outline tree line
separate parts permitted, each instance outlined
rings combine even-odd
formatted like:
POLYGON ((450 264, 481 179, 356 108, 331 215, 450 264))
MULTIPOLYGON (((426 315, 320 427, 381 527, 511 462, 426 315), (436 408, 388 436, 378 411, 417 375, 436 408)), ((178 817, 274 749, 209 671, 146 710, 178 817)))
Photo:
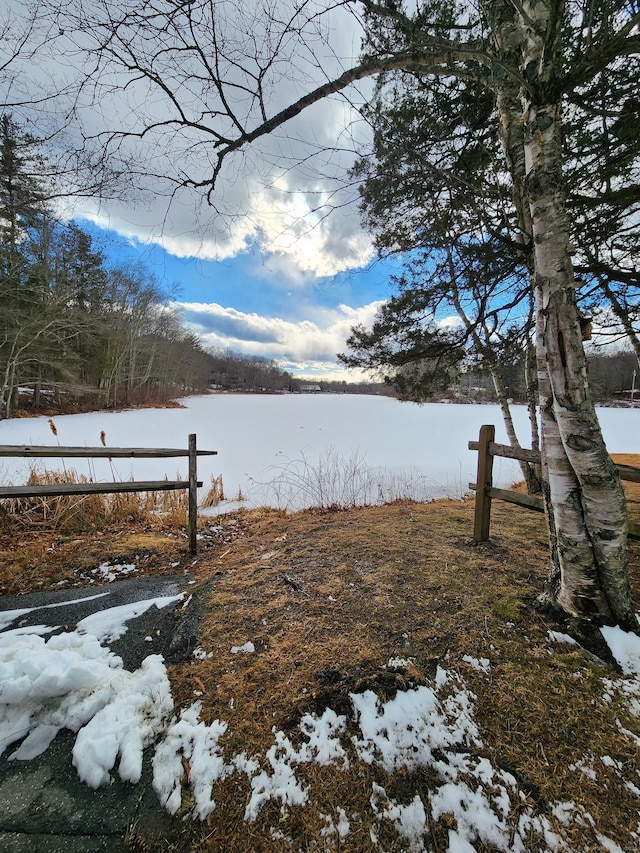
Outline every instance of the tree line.
POLYGON ((160 284, 142 264, 108 264, 104 254, 94 246, 91 236, 75 222, 62 222, 55 216, 50 199, 54 191, 41 176, 46 172, 38 141, 21 130, 9 113, 0 117, 0 417, 9 417, 20 404, 39 410, 43 405, 109 407, 164 401, 182 394, 206 389, 210 381, 210 358, 196 335, 187 330, 178 312, 171 308, 160 284))

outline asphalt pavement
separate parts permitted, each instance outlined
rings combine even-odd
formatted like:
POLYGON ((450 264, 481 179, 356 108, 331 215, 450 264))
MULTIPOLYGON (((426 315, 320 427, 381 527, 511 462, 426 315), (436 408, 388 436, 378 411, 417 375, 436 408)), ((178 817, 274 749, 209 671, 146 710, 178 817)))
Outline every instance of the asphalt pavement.
MULTIPOLYGON (((170 840, 174 850, 188 850, 181 842, 181 822, 171 818, 161 806, 151 787, 151 752, 145 755, 142 780, 137 784, 122 782, 116 772, 107 786, 93 790, 80 781, 72 764, 71 752, 75 737, 73 732, 61 731, 43 754, 29 761, 8 761, 9 750, 0 757, 0 852, 5 853, 107 853, 122 851, 154 851, 170 840)), ((3 611, 33 609, 6 626, 6 630, 25 625, 43 624, 60 626, 58 630, 73 630, 80 620, 97 611, 141 600, 186 593, 184 600, 162 609, 154 607, 129 622, 125 635, 107 645, 122 658, 126 670, 136 670, 148 654, 162 654, 167 663, 177 662, 191 654, 196 645, 200 618, 200 597, 185 575, 117 581, 104 586, 0 597, 0 619, 3 611)))

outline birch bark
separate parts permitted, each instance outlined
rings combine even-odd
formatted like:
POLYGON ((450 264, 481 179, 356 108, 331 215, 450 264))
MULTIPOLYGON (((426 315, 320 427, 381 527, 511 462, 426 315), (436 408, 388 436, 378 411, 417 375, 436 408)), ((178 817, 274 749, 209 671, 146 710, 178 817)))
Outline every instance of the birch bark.
POLYGON ((561 143, 562 122, 560 100, 552 96, 561 58, 560 32, 565 5, 554 0, 529 0, 518 17, 522 55, 522 72, 529 85, 522 92, 525 126, 524 145, 526 174, 525 189, 531 217, 538 321, 538 347, 541 402, 542 442, 560 573, 554 588, 557 601, 568 613, 602 622, 617 622, 629 628, 637 627, 627 576, 627 529, 625 497, 619 477, 607 451, 588 388, 586 363, 577 308, 567 217, 564 201, 561 143))

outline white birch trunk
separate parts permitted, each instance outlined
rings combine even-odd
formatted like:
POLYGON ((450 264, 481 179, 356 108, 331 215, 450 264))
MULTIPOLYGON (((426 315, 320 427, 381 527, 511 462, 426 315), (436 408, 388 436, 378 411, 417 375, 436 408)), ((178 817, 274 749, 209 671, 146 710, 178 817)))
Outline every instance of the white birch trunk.
POLYGON ((548 478, 552 516, 551 527, 555 532, 560 573, 555 592, 559 604, 569 613, 601 622, 617 622, 630 628, 636 624, 627 576, 627 530, 625 497, 617 470, 608 455, 588 388, 586 364, 576 303, 571 253, 562 182, 561 135, 562 124, 559 102, 546 103, 539 95, 547 90, 560 55, 553 32, 548 31, 562 15, 562 4, 544 0, 534 0, 527 5, 528 18, 538 26, 522 26, 523 70, 531 85, 523 97, 525 121, 526 191, 531 214, 538 319, 538 346, 542 423, 542 446, 548 478))

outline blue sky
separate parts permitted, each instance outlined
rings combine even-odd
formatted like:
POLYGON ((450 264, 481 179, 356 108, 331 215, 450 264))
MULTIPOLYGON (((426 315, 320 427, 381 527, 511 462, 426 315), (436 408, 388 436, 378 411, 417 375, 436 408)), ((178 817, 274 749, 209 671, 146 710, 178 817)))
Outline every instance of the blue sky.
POLYGON ((254 240, 233 256, 217 260, 190 256, 179 257, 155 241, 145 243, 137 237, 119 235, 116 230, 101 227, 88 219, 79 219, 79 224, 91 234, 97 248, 102 249, 111 261, 142 262, 181 308, 186 322, 200 335, 206 345, 272 358, 296 376, 359 379, 358 373, 344 371, 336 361, 336 353, 343 350, 350 328, 357 323, 371 324, 377 305, 390 295, 390 276, 399 269, 399 260, 379 261, 373 256, 365 265, 339 271, 332 275, 322 275, 311 269, 301 269, 289 255, 260 248, 254 240))

